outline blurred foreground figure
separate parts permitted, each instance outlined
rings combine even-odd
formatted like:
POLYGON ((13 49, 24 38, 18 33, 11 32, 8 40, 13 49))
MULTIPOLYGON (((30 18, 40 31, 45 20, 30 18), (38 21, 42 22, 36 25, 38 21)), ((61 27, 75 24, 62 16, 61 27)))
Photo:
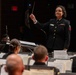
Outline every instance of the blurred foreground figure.
POLYGON ((19 56, 15 54, 12 54, 8 56, 6 60, 6 63, 5 70, 8 74, 9 75, 22 75, 23 71, 24 71, 24 67, 23 62, 20 56, 19 56))

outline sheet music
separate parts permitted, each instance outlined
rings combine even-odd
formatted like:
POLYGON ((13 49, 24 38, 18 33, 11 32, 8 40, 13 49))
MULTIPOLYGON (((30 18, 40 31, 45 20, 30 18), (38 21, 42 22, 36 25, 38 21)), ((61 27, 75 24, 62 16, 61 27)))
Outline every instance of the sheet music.
POLYGON ((69 57, 66 50, 54 50, 54 58, 57 59, 69 59, 69 57))
POLYGON ((4 64, 1 69, 1 75, 8 75, 7 71, 6 73, 4 68, 5 67, 4 64))
POLYGON ((70 71, 71 73, 72 69, 72 61, 74 60, 69 60, 71 59, 67 60, 56 60, 53 62, 49 61, 48 64, 48 66, 52 66, 57 67, 60 71, 60 73, 65 73, 66 71, 70 71))
POLYGON ((65 68, 65 64, 59 61, 58 62, 54 61, 55 62, 48 62, 48 66, 52 66, 58 68, 60 71, 60 73, 65 73, 66 72, 65 68))
POLYGON ((0 65, 5 64, 6 64, 6 60, 4 59, 0 59, 0 65))
POLYGON ((66 63, 66 69, 67 71, 71 71, 72 73, 72 64, 73 60, 71 59, 72 60, 67 60, 66 63))
POLYGON ((0 53, 0 58, 2 58, 5 53, 0 53))
POLYGON ((32 59, 31 58, 29 65, 33 65, 35 61, 32 59))
POLYGON ((57 60, 54 62, 60 62, 64 63, 65 69, 67 71, 72 71, 72 64, 73 60, 71 59, 67 60, 57 60))
POLYGON ((20 55, 23 61, 24 65, 27 65, 28 64, 28 60, 29 58, 28 54, 19 54, 18 53, 19 57, 20 55))

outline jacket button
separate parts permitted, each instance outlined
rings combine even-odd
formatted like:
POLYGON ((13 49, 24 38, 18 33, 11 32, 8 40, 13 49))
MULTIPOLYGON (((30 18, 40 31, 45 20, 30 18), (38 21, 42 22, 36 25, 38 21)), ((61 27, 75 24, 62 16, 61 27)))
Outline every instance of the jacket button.
POLYGON ((54 34, 55 36, 55 33, 54 34))
POLYGON ((56 25, 55 28, 57 28, 56 25))
POLYGON ((54 36, 53 38, 55 38, 54 36))
POLYGON ((56 32, 56 30, 53 31, 56 32))

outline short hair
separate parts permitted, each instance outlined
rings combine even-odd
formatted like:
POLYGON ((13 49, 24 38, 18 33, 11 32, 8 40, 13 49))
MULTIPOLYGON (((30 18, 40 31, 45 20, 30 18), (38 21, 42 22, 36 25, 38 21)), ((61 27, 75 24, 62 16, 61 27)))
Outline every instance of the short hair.
POLYGON ((61 5, 58 5, 56 8, 60 7, 62 9, 63 13, 63 17, 67 17, 67 13, 65 7, 61 5))
POLYGON ((46 47, 42 45, 40 45, 34 48, 34 59, 35 61, 43 59, 47 54, 48 56, 48 52, 46 47))
POLYGON ((9 49, 10 47, 10 51, 14 51, 14 50, 17 46, 21 47, 21 44, 19 40, 17 39, 12 39, 10 42, 9 49))

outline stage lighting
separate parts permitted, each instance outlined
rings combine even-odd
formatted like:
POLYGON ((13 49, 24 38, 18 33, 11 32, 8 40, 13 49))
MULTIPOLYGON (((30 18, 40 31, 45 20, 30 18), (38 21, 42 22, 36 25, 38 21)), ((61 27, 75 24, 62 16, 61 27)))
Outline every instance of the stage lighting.
POLYGON ((18 11, 18 7, 16 6, 12 6, 11 9, 13 11, 18 11))

